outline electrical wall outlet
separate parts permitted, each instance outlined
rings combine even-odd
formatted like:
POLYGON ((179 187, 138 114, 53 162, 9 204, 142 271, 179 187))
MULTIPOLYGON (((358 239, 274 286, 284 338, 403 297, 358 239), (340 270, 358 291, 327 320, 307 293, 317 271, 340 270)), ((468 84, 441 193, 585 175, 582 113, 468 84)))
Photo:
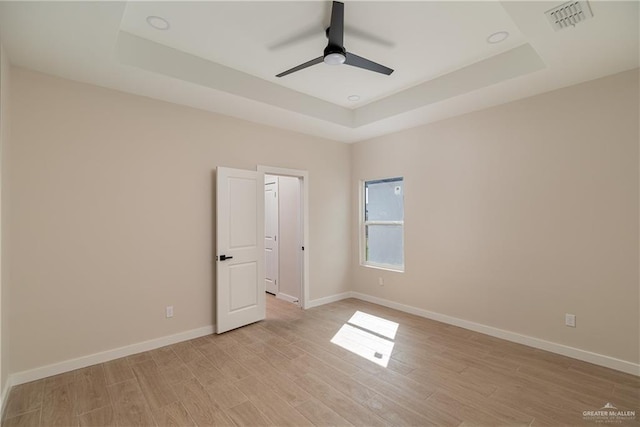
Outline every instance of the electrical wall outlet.
POLYGON ((571 327, 576 327, 576 316, 573 314, 567 314, 569 313, 565 314, 565 325, 571 327))
POLYGON ((166 318, 172 318, 173 316, 173 306, 166 306, 166 318))
POLYGON ((379 287, 380 286, 384 286, 384 281, 383 277, 379 277, 378 280, 379 287))

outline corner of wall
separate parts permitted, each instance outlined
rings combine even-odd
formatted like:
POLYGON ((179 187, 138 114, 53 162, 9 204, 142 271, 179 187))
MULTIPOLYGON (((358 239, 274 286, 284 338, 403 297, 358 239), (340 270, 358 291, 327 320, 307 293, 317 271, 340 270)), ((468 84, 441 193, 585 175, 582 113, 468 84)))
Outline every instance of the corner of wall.
POLYGON ((9 100, 10 66, 8 58, 0 40, 0 417, 2 416, 11 384, 8 377, 9 366, 8 361, 8 324, 7 320, 8 296, 8 271, 6 259, 8 237, 6 224, 7 220, 6 211, 8 206, 6 202, 7 195, 5 190, 6 186, 7 165, 7 149, 9 130, 9 100))

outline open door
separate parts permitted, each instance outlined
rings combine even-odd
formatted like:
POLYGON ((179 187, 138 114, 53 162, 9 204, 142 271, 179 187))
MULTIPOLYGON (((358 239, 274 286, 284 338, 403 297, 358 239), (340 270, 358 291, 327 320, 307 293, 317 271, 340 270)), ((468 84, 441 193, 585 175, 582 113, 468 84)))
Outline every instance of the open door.
POLYGON ((217 210, 216 233, 217 250, 216 311, 216 331, 219 334, 266 318, 266 311, 264 261, 264 174, 259 172, 217 167, 217 185, 216 202, 217 210))

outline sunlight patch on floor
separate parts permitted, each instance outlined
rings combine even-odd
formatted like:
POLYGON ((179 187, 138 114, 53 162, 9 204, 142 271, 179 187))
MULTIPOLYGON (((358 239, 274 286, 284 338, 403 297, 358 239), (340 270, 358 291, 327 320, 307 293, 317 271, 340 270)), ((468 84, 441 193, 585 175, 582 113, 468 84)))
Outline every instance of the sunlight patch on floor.
POLYGON ((391 340, 395 339, 395 337, 399 324, 395 322, 391 321, 372 315, 358 311, 347 321, 347 323, 370 331, 376 334, 387 338, 391 340))
POLYGON ((347 350, 383 367, 387 367, 392 352, 394 347, 394 340, 398 327, 398 323, 365 313, 357 311, 340 329, 331 340, 331 342, 347 350))

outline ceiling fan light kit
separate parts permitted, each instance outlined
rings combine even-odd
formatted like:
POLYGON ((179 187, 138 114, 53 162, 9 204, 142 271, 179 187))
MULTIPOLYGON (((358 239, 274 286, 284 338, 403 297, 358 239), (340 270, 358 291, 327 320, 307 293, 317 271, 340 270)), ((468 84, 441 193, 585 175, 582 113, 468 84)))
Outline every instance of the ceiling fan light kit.
POLYGON ((343 64, 346 60, 346 56, 342 53, 329 53, 324 56, 323 61, 325 64, 332 65, 339 65, 343 64))
POLYGON ((276 75, 279 78, 323 62, 329 65, 339 65, 344 64, 387 75, 390 75, 394 70, 385 66, 346 51, 343 44, 344 28, 344 3, 333 0, 330 25, 326 32, 328 40, 327 46, 324 50, 323 56, 313 59, 276 75))

